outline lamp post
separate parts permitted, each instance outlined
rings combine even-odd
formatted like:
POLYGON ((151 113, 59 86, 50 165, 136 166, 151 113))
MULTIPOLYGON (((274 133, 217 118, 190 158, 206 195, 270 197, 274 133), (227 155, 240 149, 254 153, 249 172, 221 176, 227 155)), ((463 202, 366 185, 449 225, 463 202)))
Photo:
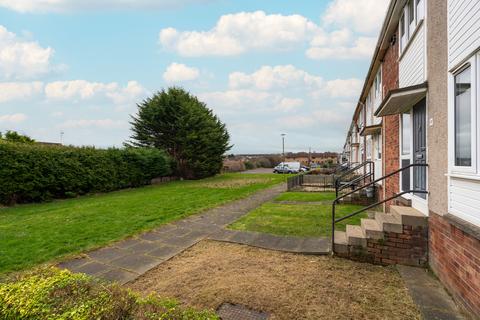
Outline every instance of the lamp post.
POLYGON ((283 161, 285 164, 286 159, 285 154, 285 138, 286 134, 284 133, 281 134, 282 138, 282 151, 283 161))

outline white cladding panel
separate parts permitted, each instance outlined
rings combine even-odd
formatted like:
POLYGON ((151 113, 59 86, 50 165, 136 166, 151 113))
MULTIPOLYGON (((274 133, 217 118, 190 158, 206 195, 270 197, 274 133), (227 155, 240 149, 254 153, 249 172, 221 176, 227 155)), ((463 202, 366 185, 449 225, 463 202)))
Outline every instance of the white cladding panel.
POLYGON ((463 179, 451 177, 449 190, 450 196, 450 205, 449 212, 450 212, 471 223, 476 225, 480 225, 480 181, 463 179))
POLYGON ((399 65, 399 85, 401 88, 423 83, 425 80, 425 28, 424 23, 419 27, 414 37, 401 58, 399 65))
POLYGON ((480 47, 480 0, 448 0, 448 50, 449 70, 455 67, 460 63, 467 58, 480 47))

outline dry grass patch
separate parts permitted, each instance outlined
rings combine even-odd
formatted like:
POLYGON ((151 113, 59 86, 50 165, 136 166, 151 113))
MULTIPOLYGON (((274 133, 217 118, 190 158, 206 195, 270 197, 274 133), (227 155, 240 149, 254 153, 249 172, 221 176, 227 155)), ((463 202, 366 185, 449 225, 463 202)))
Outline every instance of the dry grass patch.
POLYGON ((420 315, 396 270, 389 267, 374 266, 326 256, 309 256, 271 251, 246 246, 209 241, 203 241, 193 247, 149 272, 129 285, 133 289, 146 293, 154 292, 163 297, 174 297, 187 305, 199 308, 217 308, 224 302, 244 305, 256 310, 270 313, 273 319, 420 319, 420 315))

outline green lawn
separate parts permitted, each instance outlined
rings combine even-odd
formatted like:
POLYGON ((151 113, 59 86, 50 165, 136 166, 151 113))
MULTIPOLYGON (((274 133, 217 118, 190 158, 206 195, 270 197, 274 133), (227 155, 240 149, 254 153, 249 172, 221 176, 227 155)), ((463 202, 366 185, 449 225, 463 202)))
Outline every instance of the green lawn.
POLYGON ((24 269, 69 254, 76 253, 104 245, 108 243, 202 211, 236 199, 240 198, 286 180, 284 176, 269 174, 226 174, 212 178, 196 181, 179 181, 157 186, 152 186, 103 194, 41 204, 24 205, 11 208, 0 209, 0 273, 24 269))
MULTIPOLYGON (((238 220, 230 226, 231 229, 252 231, 280 235, 304 237, 327 237, 331 235, 331 205, 299 204, 289 204, 265 203, 265 204, 238 220)), ((363 207, 356 205, 339 205, 337 211, 337 218, 353 212, 363 207)), ((345 224, 360 224, 360 218, 365 218, 367 214, 361 214, 337 224, 336 230, 345 230, 345 224)))
POLYGON ((335 192, 285 192, 275 198, 275 201, 288 201, 309 202, 328 201, 332 202, 335 198, 335 192))

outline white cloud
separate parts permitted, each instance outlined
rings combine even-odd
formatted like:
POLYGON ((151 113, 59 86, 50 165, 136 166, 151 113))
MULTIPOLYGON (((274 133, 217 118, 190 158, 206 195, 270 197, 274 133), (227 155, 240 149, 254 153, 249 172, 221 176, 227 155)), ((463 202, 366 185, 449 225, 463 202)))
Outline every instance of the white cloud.
POLYGON ((43 88, 43 82, 4 82, 0 84, 0 103, 8 102, 15 100, 27 100, 33 98, 34 96, 42 94, 43 88))
POLYGON ((169 83, 188 81, 196 80, 199 77, 200 73, 197 68, 189 67, 184 64, 172 63, 167 68, 163 75, 164 80, 169 83))
POLYGON ((270 49, 281 50, 290 49, 299 44, 303 43, 319 30, 317 25, 301 15, 287 15, 274 14, 268 15, 262 11, 243 12, 221 16, 214 28, 208 31, 179 31, 173 28, 166 28, 160 31, 159 40, 162 46, 166 49, 175 51, 184 56, 205 56, 209 55, 220 56, 238 55, 249 50, 259 50, 270 49))
POLYGON ((262 90, 280 89, 285 88, 302 87, 306 87, 315 89, 321 87, 323 81, 321 77, 315 76, 308 73, 291 65, 281 65, 279 66, 263 66, 258 70, 251 74, 247 74, 240 72, 234 72, 229 75, 229 87, 235 89, 253 87, 262 90))
POLYGON ((307 57, 314 59, 362 59, 369 58, 375 46, 376 39, 371 34, 379 29, 388 0, 334 0, 322 18, 323 24, 328 30, 300 15, 267 14, 263 11, 235 13, 221 16, 214 27, 207 31, 180 31, 171 27, 160 30, 159 41, 164 49, 174 51, 183 56, 232 56, 251 51, 268 50, 275 50, 279 51, 300 48, 309 43, 310 47, 306 53, 307 57))
POLYGON ((118 105, 127 104, 134 102, 145 97, 149 94, 149 91, 142 86, 139 82, 135 81, 128 81, 128 82, 126 87, 117 86, 117 90, 110 91, 106 92, 106 96, 111 99, 114 103, 118 105))
POLYGON ((50 115, 53 117, 57 117, 56 118, 62 117, 64 116, 64 112, 60 111, 54 111, 56 112, 52 112, 50 115))
POLYGON ((326 83, 325 89, 328 94, 332 97, 336 98, 341 97, 355 97, 359 96, 362 88, 363 83, 361 80, 354 78, 350 79, 339 79, 328 81, 326 83))
POLYGON ((331 25, 336 26, 352 28, 355 32, 368 33, 374 33, 378 31, 384 18, 386 10, 390 0, 334 0, 331 3, 322 19, 327 26, 331 25))
POLYGON ((350 114, 343 112, 338 112, 338 110, 319 110, 321 111, 316 111, 309 115, 300 115, 288 116, 277 119, 276 123, 284 128, 295 129, 303 129, 315 126, 319 128, 326 125, 335 125, 346 124, 350 115, 350 114))
POLYGON ((24 121, 28 118, 27 117, 25 114, 21 113, 15 113, 17 114, 1 115, 0 116, 0 123, 19 123, 24 121))
POLYGON ((332 43, 322 46, 316 46, 314 45, 320 43, 320 41, 313 41, 314 46, 313 46, 307 50, 306 54, 308 58, 317 60, 324 59, 363 59, 371 57, 376 44, 376 39, 372 37, 359 37, 353 42, 353 46, 344 45, 336 46, 332 43))
POLYGON ((350 79, 336 79, 327 81, 323 80, 321 76, 314 75, 290 65, 280 65, 278 66, 263 66, 255 72, 248 74, 241 72, 234 72, 229 75, 229 86, 233 91, 242 89, 268 91, 277 91, 280 93, 285 90, 302 90, 314 97, 318 97, 322 95, 326 94, 333 98, 344 97, 351 97, 359 94, 362 85, 362 81, 354 78, 350 79))
POLYGON ((7 30, 4 26, 0 25, 0 72, 5 79, 27 79, 37 77, 45 74, 51 72, 54 68, 51 63, 52 58, 54 53, 53 49, 49 47, 45 48, 41 47, 37 42, 28 41, 21 39, 15 34, 7 30))
POLYGON ((200 93, 198 96, 200 100, 206 102, 207 106, 216 110, 224 111, 252 109, 257 110, 266 106, 271 106, 272 100, 277 99, 273 94, 266 92, 261 92, 254 90, 243 89, 241 90, 235 90, 219 91, 200 93))
POLYGON ((122 120, 115 120, 106 118, 108 119, 101 119, 95 120, 89 119, 69 120, 58 126, 61 128, 67 128, 71 129, 78 128, 88 128, 92 127, 104 129, 111 129, 124 128, 128 127, 128 123, 122 120))
POLYGON ((302 106, 304 105, 304 100, 299 98, 282 98, 279 104, 276 109, 284 112, 288 112, 297 109, 302 106))
POLYGON ((59 12, 85 11, 100 10, 121 10, 150 9, 163 9, 176 8, 184 5, 198 3, 198 4, 209 2, 208 0, 104 0, 100 1, 88 0, 0 0, 0 6, 23 13, 29 12, 34 13, 59 12))
POLYGON ((45 94, 47 99, 52 100, 70 100, 74 101, 106 98, 110 100, 115 104, 122 104, 134 102, 137 99, 143 98, 147 94, 147 90, 140 85, 137 81, 129 81, 125 87, 120 86, 118 83, 114 82, 109 83, 91 82, 84 80, 74 80, 70 81, 59 81, 48 83, 45 87, 45 94))

